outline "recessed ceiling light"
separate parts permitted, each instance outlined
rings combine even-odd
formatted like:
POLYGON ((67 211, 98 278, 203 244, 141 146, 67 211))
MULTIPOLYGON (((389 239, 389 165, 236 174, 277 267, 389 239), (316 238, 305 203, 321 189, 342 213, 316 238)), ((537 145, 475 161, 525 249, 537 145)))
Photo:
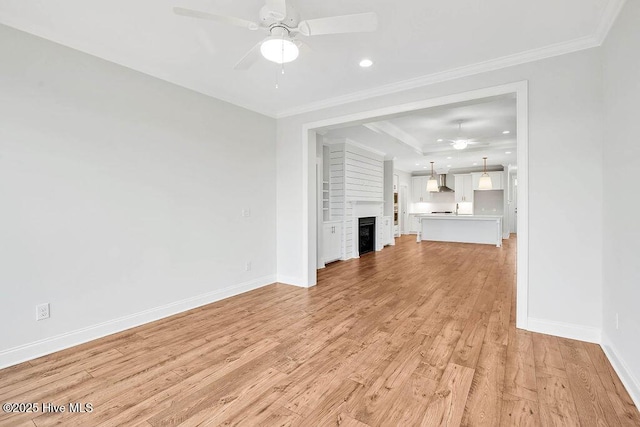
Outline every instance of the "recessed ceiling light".
POLYGON ((510 134, 510 131, 506 130, 501 133, 505 134, 510 134))
POLYGON ((443 142, 443 139, 437 139, 437 142, 443 142))
POLYGON ((419 163, 416 163, 416 166, 419 166, 419 163))
POLYGON ((473 164, 474 166, 478 164, 479 163, 474 162, 473 164))
POLYGON ((452 159, 452 157, 447 157, 447 159, 452 159))
POLYGON ((369 59, 362 59, 359 64, 361 66, 359 67, 366 68, 370 67, 373 65, 373 61, 369 59))
POLYGON ((427 166, 422 167, 425 169, 427 169, 427 166))
POLYGON ((448 168, 452 167, 452 165, 447 165, 448 168))
POLYGON ((506 151, 505 154, 511 154, 511 151, 506 151))

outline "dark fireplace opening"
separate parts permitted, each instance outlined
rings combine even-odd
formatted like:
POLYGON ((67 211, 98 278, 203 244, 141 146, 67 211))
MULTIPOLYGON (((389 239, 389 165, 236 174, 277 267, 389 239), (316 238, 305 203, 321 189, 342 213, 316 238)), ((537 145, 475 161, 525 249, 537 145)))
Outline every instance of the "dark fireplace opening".
POLYGON ((373 252, 375 249, 375 217, 368 217, 364 218, 359 218, 359 256, 369 252, 373 252))

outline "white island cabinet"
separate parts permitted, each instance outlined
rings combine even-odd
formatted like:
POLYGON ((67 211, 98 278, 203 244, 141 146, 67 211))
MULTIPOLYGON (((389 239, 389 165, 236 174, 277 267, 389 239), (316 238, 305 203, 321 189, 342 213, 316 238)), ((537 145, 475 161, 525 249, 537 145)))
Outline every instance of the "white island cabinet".
POLYGON ((502 216, 458 215, 418 215, 421 226, 417 238, 418 243, 422 240, 433 241, 488 244, 493 244, 499 247, 502 245, 502 216))

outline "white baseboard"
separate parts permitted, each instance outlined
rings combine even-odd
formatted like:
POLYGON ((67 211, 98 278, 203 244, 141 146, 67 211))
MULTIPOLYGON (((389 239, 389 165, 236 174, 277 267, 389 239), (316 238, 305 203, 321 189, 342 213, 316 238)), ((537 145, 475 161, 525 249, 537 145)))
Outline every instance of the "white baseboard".
POLYGON ((305 288, 309 288, 308 287, 300 278, 296 277, 280 275, 277 275, 277 282, 280 283, 293 286, 305 288))
POLYGON ((604 352, 615 371, 622 382, 637 408, 640 408, 640 381, 636 378, 628 367, 628 365, 621 356, 620 354, 604 334, 601 346, 604 352))
POLYGON ((204 294, 150 309, 91 326, 61 334, 48 338, 5 350, 0 351, 0 369, 30 360, 119 332, 205 305, 271 284, 275 282, 275 276, 266 276, 260 278, 204 294))
POLYGON ((600 344, 601 340, 601 329, 587 326, 539 319, 529 317, 528 319, 527 330, 534 332, 557 336, 577 340, 600 344))

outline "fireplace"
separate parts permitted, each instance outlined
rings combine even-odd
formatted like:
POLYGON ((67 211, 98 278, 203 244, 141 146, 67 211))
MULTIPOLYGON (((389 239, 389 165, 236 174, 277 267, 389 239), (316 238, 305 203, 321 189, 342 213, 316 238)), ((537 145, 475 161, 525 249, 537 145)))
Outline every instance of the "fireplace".
POLYGON ((375 249, 375 224, 376 220, 375 217, 368 217, 364 218, 359 218, 358 222, 359 226, 358 238, 359 246, 359 256, 369 252, 373 252, 375 249))

